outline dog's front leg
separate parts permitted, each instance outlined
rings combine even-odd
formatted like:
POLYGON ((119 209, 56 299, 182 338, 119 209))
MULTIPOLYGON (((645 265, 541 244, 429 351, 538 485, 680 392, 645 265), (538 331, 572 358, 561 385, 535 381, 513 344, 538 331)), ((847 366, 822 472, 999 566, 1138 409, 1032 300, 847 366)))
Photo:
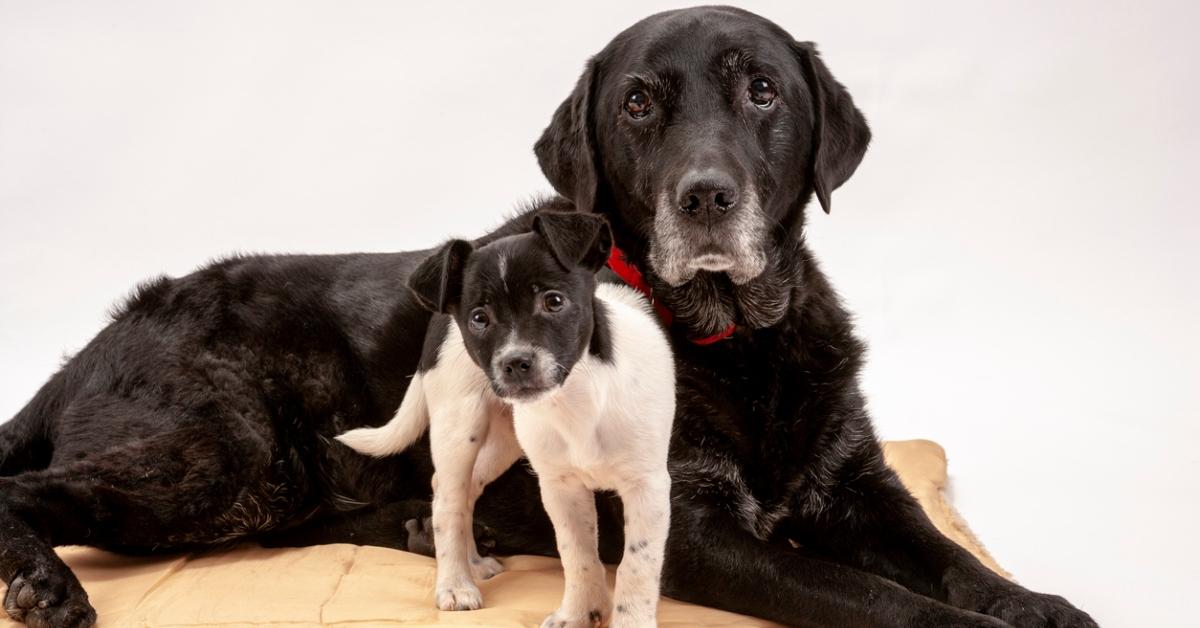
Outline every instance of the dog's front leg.
POLYGON ((670 477, 664 467, 661 471, 619 490, 625 514, 625 552, 617 572, 612 628, 655 627, 662 567, 670 520, 670 477))
POLYGON ((589 628, 601 626, 609 617, 611 604, 603 568, 597 549, 597 517, 593 493, 578 479, 573 476, 554 472, 543 474, 539 472, 539 482, 544 507, 553 524, 565 575, 565 592, 559 608, 544 620, 541 628, 589 628))
POLYGON ((473 579, 469 561, 474 542, 473 534, 471 478, 479 451, 487 435, 488 417, 485 409, 471 404, 454 404, 448 407, 431 410, 430 433, 431 452, 435 470, 433 485, 432 521, 437 565, 436 604, 440 610, 474 610, 482 607, 482 596, 473 579))

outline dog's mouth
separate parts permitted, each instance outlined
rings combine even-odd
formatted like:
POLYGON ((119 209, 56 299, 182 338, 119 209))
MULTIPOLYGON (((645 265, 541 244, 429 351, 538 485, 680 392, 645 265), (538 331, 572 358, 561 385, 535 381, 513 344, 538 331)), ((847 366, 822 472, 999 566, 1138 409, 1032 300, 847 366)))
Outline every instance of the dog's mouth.
POLYGON ((529 404, 541 401, 551 396, 561 387, 561 383, 554 383, 547 385, 538 385, 526 384, 514 386, 507 386, 493 382, 493 390, 498 397, 507 402, 517 404, 529 404))

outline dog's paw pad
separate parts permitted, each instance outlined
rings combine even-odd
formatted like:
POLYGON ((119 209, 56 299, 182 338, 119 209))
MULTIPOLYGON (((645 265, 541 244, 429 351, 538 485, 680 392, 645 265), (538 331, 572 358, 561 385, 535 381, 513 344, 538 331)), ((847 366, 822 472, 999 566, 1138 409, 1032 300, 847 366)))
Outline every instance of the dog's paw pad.
POLYGON ((67 583, 56 586, 46 578, 36 578, 45 582, 38 583, 34 579, 18 575, 10 583, 3 601, 5 611, 13 619, 32 627, 75 628, 87 628, 96 622, 96 614, 82 589, 67 583))
POLYGON ((436 597, 437 605, 440 610, 452 611, 476 610, 482 607, 482 595, 478 588, 473 585, 465 585, 452 587, 442 587, 437 590, 436 597))
POLYGON ((478 580, 487 580, 503 572, 505 567, 496 559, 491 557, 479 557, 471 560, 471 569, 473 577, 478 580))

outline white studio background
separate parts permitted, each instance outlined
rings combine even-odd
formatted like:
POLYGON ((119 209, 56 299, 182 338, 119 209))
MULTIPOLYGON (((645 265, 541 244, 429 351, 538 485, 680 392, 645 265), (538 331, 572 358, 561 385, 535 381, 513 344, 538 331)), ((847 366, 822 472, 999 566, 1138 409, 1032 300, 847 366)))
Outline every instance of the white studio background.
MULTIPOLYGON (((832 216, 810 209, 809 238, 873 348, 863 381, 883 438, 934 438, 949 451, 954 501, 999 560, 1029 587, 1063 594, 1108 626, 1180 625, 1196 590, 1200 509, 1200 289, 1200 208, 1197 203, 1200 92, 1196 5, 1188 3, 1004 2, 746 2, 802 39, 816 40, 873 125, 875 141, 858 173, 835 196, 832 216)), ((631 22, 670 5, 653 2, 444 4, 388 2, 77 2, 0 0, 0 417, 14 414, 56 367, 100 329, 110 306, 140 280, 161 273, 178 275, 224 253, 385 251, 430 246, 449 234, 482 234, 519 200, 548 190, 530 148, 590 55, 631 22)))

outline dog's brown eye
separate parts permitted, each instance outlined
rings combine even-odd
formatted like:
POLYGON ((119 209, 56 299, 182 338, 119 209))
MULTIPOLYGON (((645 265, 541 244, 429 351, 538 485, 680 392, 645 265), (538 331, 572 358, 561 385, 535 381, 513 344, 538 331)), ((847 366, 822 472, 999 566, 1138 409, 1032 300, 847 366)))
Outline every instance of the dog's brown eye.
POLYGON ((563 309, 566 304, 566 300, 565 296, 557 292, 548 292, 543 297, 543 305, 548 312, 557 312, 563 309))
POLYGON ((490 323, 490 319, 485 310, 481 309, 475 309, 470 315, 470 324, 473 329, 477 331, 481 331, 487 327, 490 323))
POLYGON ((645 116, 649 113, 651 106, 651 102, 649 97, 644 91, 636 90, 631 92, 627 95, 624 107, 626 112, 634 119, 639 119, 645 116))
POLYGON ((757 106, 763 108, 770 107, 773 103, 777 96, 776 88, 770 80, 762 77, 751 80, 748 92, 750 100, 757 106))

